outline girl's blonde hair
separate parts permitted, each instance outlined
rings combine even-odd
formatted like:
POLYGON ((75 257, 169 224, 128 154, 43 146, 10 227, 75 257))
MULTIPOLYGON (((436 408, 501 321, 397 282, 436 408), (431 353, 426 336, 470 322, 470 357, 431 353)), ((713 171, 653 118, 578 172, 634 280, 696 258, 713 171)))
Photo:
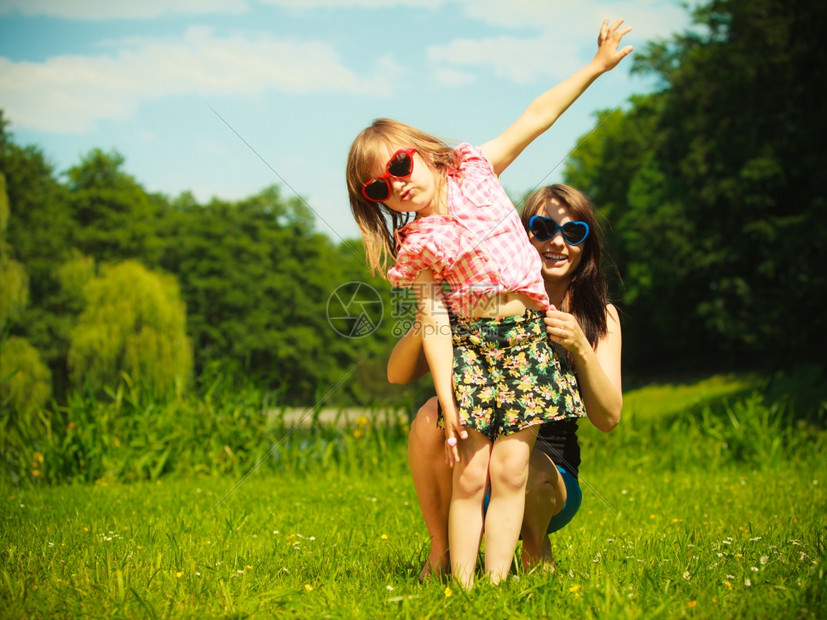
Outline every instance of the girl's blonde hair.
POLYGON ((403 226, 411 219, 410 214, 393 211, 384 204, 367 200, 362 194, 362 185, 375 175, 378 165, 384 166, 389 150, 412 147, 443 180, 448 169, 457 167, 454 150, 442 140, 406 124, 390 119, 381 118, 376 120, 356 137, 348 154, 346 176, 350 204, 353 215, 362 233, 367 261, 372 274, 377 272, 386 273, 387 264, 396 254, 394 231, 403 226))

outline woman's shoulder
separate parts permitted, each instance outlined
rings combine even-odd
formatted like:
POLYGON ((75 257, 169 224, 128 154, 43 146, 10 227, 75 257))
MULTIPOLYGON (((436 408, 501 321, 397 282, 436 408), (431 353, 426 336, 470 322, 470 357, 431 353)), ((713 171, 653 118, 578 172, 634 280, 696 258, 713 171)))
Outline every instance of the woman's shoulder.
POLYGON ((606 321, 605 330, 594 344, 594 349, 602 355, 604 353, 613 357, 617 356, 619 361, 620 350, 622 339, 622 331, 618 309, 612 303, 606 303, 605 310, 606 321))
POLYGON ((607 303, 605 307, 607 322, 611 327, 612 324, 617 325, 621 324, 620 323, 619 312, 616 306, 611 303, 607 303))

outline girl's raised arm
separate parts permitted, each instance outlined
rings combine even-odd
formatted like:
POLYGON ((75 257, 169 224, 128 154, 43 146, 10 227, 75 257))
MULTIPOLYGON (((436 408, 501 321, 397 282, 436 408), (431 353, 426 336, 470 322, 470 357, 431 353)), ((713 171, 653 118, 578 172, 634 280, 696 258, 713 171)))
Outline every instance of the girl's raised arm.
POLYGON ((559 117, 588 87, 599 76, 615 67, 623 58, 633 51, 632 45, 617 50, 621 40, 632 28, 619 29, 625 20, 620 19, 610 26, 607 18, 602 24, 598 38, 598 50, 594 58, 587 65, 559 84, 544 93, 534 100, 517 120, 498 137, 484 144, 480 148, 488 160, 492 163, 495 174, 500 175, 531 142, 549 128, 559 117))

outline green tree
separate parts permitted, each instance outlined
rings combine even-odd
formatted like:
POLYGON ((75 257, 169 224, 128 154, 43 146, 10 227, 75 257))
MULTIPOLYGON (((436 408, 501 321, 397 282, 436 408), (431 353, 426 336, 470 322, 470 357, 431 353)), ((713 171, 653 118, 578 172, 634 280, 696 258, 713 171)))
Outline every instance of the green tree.
MULTIPOLYGON (((117 300, 117 286, 111 282, 113 266, 95 276, 95 264, 117 265, 130 260, 175 276, 187 309, 186 326, 192 344, 194 372, 205 381, 219 374, 280 391, 280 402, 308 405, 329 394, 328 402, 365 402, 392 397, 394 390, 384 382, 384 367, 395 338, 393 317, 389 317, 367 338, 348 338, 336 332, 327 318, 327 303, 336 288, 347 282, 361 281, 374 287, 390 313, 392 292, 384 279, 368 277, 359 243, 336 243, 314 230, 313 212, 301 198, 285 197, 273 186, 239 202, 213 200, 202 206, 187 192, 173 200, 149 193, 124 170, 123 156, 92 149, 60 182, 38 148, 16 146, 0 115, 0 171, 6 174, 11 204, 15 206, 8 221, 21 284, 26 271, 30 277, 29 304, 7 303, 8 313, 15 313, 12 336, 25 337, 44 357, 52 373, 56 398, 63 403, 70 387, 88 381, 98 387, 118 381, 122 372, 146 377, 147 369, 130 361, 125 349, 146 321, 135 317, 145 310, 132 296, 144 280, 136 275, 132 288, 123 285, 123 299, 117 300)), ((1 291, 11 300, 11 287, 1 291)), ((151 357, 154 345, 143 346, 151 357)))
POLYGON ((51 395, 51 374, 41 359, 39 352, 24 338, 16 336, 7 336, 7 329, 21 320, 28 300, 28 277, 22 265, 10 257, 11 248, 6 242, 6 228, 9 220, 10 208, 6 190, 4 174, 0 171, 0 282, 2 286, 0 290, 0 408, 4 413, 4 424, 11 424, 13 420, 31 422, 31 413, 44 406, 51 395))
POLYGON ((632 96, 629 110, 600 111, 596 113, 597 127, 582 139, 565 164, 564 175, 566 182, 587 194, 595 204, 603 220, 607 254, 606 269, 613 299, 628 303, 641 295, 636 289, 639 281, 636 277, 623 277, 623 287, 613 273, 612 266, 625 276, 632 270, 628 263, 639 259, 639 248, 635 247, 635 241, 642 241, 648 254, 647 239, 626 226, 636 224, 619 225, 630 212, 630 189, 639 170, 643 167, 655 139, 655 127, 660 115, 663 97, 657 93, 644 96, 632 96))
POLYGON ((126 261, 117 265, 102 268, 100 276, 88 282, 85 288, 86 305, 73 329, 68 359, 72 382, 76 386, 90 385, 97 390, 117 384, 125 373, 134 381, 142 381, 157 394, 168 394, 185 386, 190 378, 192 367, 192 351, 186 335, 186 314, 174 277, 149 271, 136 261, 126 261))
POLYGON ((697 230, 695 275, 686 288, 704 293, 687 308, 696 318, 703 344, 745 353, 772 351, 790 360, 802 357, 822 359, 826 322, 819 301, 827 291, 823 267, 827 237, 822 139, 827 129, 822 107, 812 95, 827 78, 827 54, 821 41, 827 22, 827 6, 794 0, 716 0, 696 11, 695 20, 706 27, 705 33, 677 38, 668 52, 654 46, 648 66, 671 84, 659 128, 666 138, 658 146, 657 156, 668 177, 679 178, 686 213, 697 230), (795 330, 784 326, 791 315, 797 317, 795 330))
POLYGON ((0 340, 0 409, 3 413, 3 424, 32 428, 40 426, 36 413, 46 405, 52 395, 51 374, 48 368, 43 362, 38 351, 23 338, 12 336, 0 340))
MULTIPOLYGON (((352 341, 340 338, 332 329, 326 317, 326 302, 337 286, 354 278, 354 261, 364 265, 356 251, 336 246, 327 237, 314 231, 312 213, 300 198, 284 199, 275 185, 237 203, 214 200, 201 207, 189 193, 174 200, 161 225, 164 248, 161 265, 178 276, 189 315, 189 332, 194 344, 196 373, 209 377, 216 372, 234 373, 281 392, 283 403, 310 404, 339 382, 344 371, 359 358, 359 352, 369 347, 368 341, 352 341)), ((353 382, 347 382, 335 396, 355 395, 353 382)))
POLYGON ((0 109, 0 173, 4 173, 9 203, 12 207, 6 238, 13 241, 15 259, 22 265, 28 276, 28 304, 23 318, 14 325, 12 334, 23 337, 40 352, 51 371, 56 386, 55 393, 61 394, 66 384, 66 353, 68 349, 68 331, 71 319, 55 297, 61 289, 55 267, 71 256, 76 225, 72 219, 66 196, 66 188, 55 179, 53 168, 39 149, 33 146, 22 147, 16 144, 7 129, 8 124, 0 109))
POLYGON ((157 265, 161 247, 156 233, 158 218, 164 206, 164 200, 158 196, 150 196, 134 178, 123 171, 124 157, 117 152, 105 153, 99 149, 93 149, 75 166, 68 170, 69 203, 76 228, 73 246, 99 262, 115 262, 128 259, 138 260, 149 265, 157 265))
POLYGON ((0 289, 0 334, 2 334, 10 321, 19 321, 28 302, 28 276, 23 266, 11 258, 11 248, 6 242, 6 231, 10 212, 9 203, 6 191, 5 176, 0 171, 0 281, 2 285, 0 289))
POLYGON ((827 291, 824 271, 827 224, 821 141, 827 130, 821 104, 813 96, 827 76, 827 52, 820 41, 827 22, 827 5, 773 0, 715 0, 693 12, 696 28, 666 41, 654 42, 637 58, 635 69, 661 77, 662 91, 635 100, 614 128, 595 136, 600 144, 577 150, 569 181, 592 192, 598 203, 605 201, 618 232, 613 238, 626 288, 627 351, 642 353, 652 362, 761 359, 763 353, 779 363, 823 357, 826 321, 819 302, 827 291))
POLYGON ((30 288, 32 303, 38 305, 55 286, 51 267, 70 252, 75 228, 70 211, 67 207, 65 189, 55 180, 53 168, 39 149, 33 146, 21 147, 16 145, 7 129, 8 123, 0 109, 0 173, 4 174, 8 201, 13 210, 8 220, 7 237, 13 240, 16 256, 24 264, 31 279, 30 288))

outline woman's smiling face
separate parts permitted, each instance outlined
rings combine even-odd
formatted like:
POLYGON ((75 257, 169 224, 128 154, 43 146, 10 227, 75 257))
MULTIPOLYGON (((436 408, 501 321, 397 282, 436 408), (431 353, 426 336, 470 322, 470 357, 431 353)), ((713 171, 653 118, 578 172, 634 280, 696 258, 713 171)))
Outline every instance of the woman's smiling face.
MULTIPOLYGON (((551 238, 541 241, 529 232, 530 242, 539 253, 542 260, 542 275, 545 280, 556 282, 565 279, 570 279, 579 265, 583 250, 582 244, 574 246, 567 243, 563 236, 562 231, 558 230, 551 238)), ((542 208, 538 210, 536 214, 552 219, 558 226, 573 220, 568 207, 553 197, 542 208)))

